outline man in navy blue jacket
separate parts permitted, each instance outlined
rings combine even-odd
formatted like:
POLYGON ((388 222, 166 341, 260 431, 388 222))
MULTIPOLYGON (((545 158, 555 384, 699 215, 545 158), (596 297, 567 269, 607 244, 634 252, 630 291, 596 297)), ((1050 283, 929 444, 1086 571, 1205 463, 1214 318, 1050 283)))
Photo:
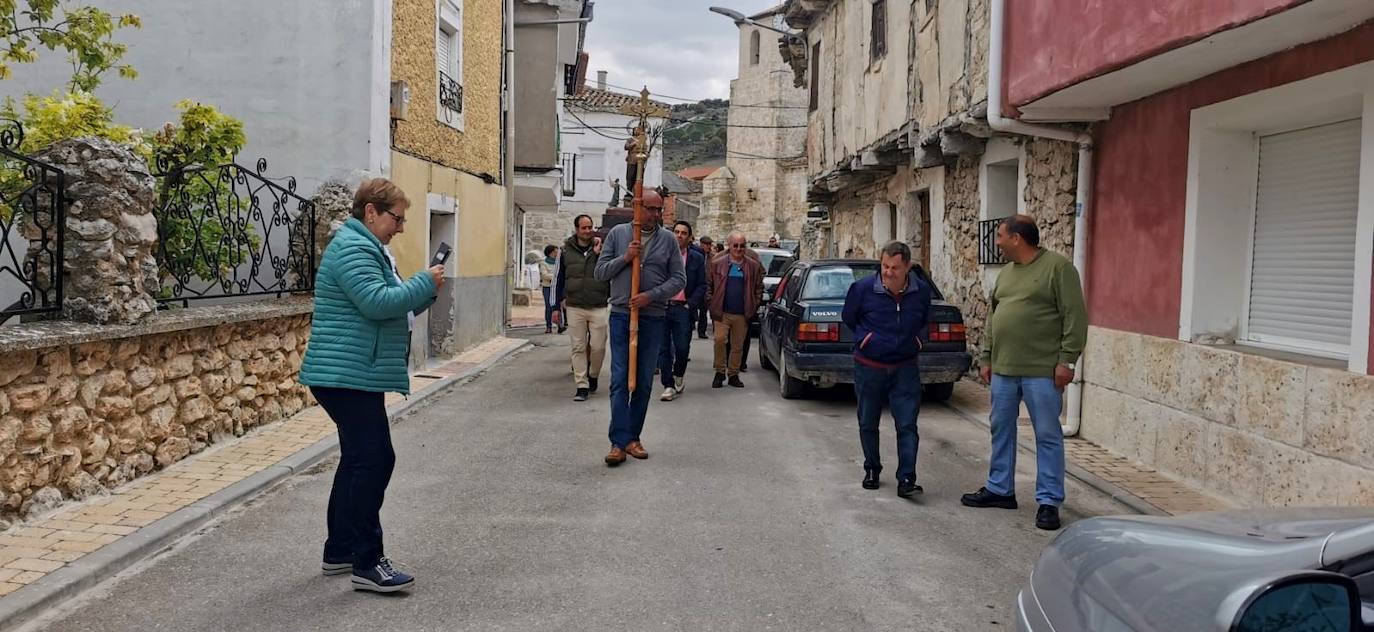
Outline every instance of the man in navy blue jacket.
POLYGON ((665 389, 661 396, 661 401, 672 401, 680 395, 685 386, 685 371, 688 363, 693 325, 693 315, 705 301, 707 286, 705 276, 705 256, 694 246, 692 226, 688 222, 679 220, 673 225, 673 231, 678 243, 678 251, 683 258, 686 275, 686 285, 683 291, 669 301, 666 314, 667 339, 660 349, 658 364, 661 382, 665 389))
POLYGON ((854 333, 855 389, 858 402, 857 411, 865 472, 862 488, 878 489, 881 464, 879 445, 879 425, 884 404, 890 408, 895 423, 898 459, 897 477, 899 497, 908 498, 923 490, 916 482, 915 468, 919 440, 917 422, 921 393, 919 354, 928 336, 928 321, 932 298, 932 288, 912 271, 911 251, 905 243, 893 242, 882 248, 881 272, 853 283, 848 291, 842 315, 843 321, 854 333))

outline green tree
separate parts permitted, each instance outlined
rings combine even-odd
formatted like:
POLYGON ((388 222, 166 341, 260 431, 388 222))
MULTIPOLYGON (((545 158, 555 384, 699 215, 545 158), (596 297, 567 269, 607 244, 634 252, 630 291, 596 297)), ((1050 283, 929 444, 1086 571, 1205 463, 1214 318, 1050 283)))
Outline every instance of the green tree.
POLYGON ((127 51, 127 46, 114 41, 113 37, 118 28, 141 28, 140 18, 132 14, 113 15, 93 7, 69 5, 61 0, 0 0, 0 79, 8 79, 12 73, 12 64, 31 63, 38 59, 38 50, 45 47, 49 52, 61 49, 67 52, 73 71, 67 88, 71 91, 90 91, 100 84, 101 74, 115 69, 121 77, 132 78, 137 74, 131 66, 119 63, 127 51))

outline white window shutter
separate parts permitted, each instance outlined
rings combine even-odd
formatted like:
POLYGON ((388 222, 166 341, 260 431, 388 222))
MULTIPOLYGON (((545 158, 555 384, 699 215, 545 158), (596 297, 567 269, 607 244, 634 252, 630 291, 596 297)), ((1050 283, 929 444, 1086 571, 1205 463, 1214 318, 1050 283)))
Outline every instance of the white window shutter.
POLYGON ((1359 119, 1262 137, 1260 141, 1253 256, 1247 336, 1253 342, 1279 345, 1335 357, 1348 357, 1351 339, 1361 125, 1359 119))
POLYGON ((437 51, 437 66, 439 71, 451 77, 453 76, 452 63, 452 36, 447 32, 441 29, 438 34, 437 51))

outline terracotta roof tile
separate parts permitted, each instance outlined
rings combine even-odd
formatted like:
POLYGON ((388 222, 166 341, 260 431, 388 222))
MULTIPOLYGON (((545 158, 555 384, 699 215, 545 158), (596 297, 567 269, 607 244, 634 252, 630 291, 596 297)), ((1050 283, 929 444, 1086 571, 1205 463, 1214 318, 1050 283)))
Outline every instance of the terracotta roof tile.
MULTIPOLYGON (((568 100, 567 104, 571 107, 586 111, 609 112, 618 113, 623 105, 634 103, 638 101, 638 97, 632 95, 600 90, 594 88, 586 87, 573 98, 568 100)), ((665 109, 669 109, 668 105, 651 99, 652 104, 665 109)))

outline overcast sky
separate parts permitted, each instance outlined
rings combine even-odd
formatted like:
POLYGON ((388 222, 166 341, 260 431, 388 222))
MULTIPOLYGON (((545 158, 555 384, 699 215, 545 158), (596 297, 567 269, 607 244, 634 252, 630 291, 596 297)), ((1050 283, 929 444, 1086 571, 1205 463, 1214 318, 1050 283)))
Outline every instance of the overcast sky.
POLYGON ((736 76, 738 55, 738 30, 728 18, 708 11, 709 6, 724 6, 751 15, 780 4, 782 0, 595 0, 594 19, 589 26, 585 48, 590 57, 588 83, 595 86, 596 70, 609 71, 608 83, 636 89, 646 85, 655 93, 694 99, 729 98, 729 82, 736 76))

